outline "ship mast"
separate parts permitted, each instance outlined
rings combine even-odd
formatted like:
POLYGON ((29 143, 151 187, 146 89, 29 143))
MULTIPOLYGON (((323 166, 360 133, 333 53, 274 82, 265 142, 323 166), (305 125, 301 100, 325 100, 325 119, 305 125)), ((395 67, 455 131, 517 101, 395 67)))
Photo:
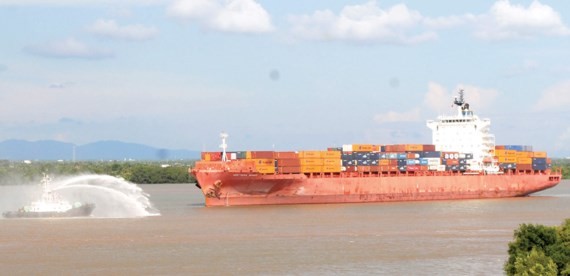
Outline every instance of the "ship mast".
POLYGON ((222 139, 222 143, 220 146, 221 149, 222 147, 222 161, 225 162, 227 161, 227 156, 226 151, 228 144, 227 146, 226 139, 227 139, 229 135, 227 133, 223 132, 221 133, 220 134, 220 138, 222 139))

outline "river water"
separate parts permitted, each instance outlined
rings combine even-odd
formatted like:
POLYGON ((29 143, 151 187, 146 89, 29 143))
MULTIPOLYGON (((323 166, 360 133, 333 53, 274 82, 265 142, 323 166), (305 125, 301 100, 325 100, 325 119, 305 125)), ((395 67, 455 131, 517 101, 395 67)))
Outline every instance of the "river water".
POLYGON ((226 207, 205 208, 200 191, 192 185, 139 185, 143 190, 150 194, 150 200, 162 215, 135 218, 29 219, 0 219, 0 274, 9 275, 49 274, 68 275, 152 275, 321 275, 325 274, 360 275, 367 274, 408 275, 500 275, 507 256, 508 242, 512 240, 513 230, 523 223, 534 223, 559 226, 565 218, 570 218, 570 181, 564 181, 554 188, 523 198, 477 200, 356 204, 226 207))

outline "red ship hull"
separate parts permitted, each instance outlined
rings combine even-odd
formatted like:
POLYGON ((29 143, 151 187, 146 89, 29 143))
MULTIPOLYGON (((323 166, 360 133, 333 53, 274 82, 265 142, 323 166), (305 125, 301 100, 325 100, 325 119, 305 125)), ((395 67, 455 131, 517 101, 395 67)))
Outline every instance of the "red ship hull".
POLYGON ((233 171, 222 162, 210 162, 206 167, 196 167, 190 172, 195 176, 204 195, 206 206, 264 205, 269 204, 312 204, 335 203, 351 203, 408 201, 496 198, 525 196, 557 185, 561 179, 561 173, 525 173, 492 175, 443 172, 407 173, 392 172, 388 173, 371 173, 345 172, 333 174, 263 174, 233 171))

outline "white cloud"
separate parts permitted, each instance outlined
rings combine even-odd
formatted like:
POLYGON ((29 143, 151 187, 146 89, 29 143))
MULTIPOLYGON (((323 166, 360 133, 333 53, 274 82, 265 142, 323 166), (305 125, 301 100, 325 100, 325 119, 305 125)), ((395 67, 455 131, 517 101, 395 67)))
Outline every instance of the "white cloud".
POLYGON ((534 107, 534 111, 540 111, 552 109, 566 108, 570 108, 570 80, 564 81, 546 89, 542 94, 541 98, 537 102, 534 107))
POLYGON ((428 91, 424 98, 424 104, 433 110, 442 113, 445 108, 449 108, 452 96, 443 86, 437 83, 429 81, 428 86, 428 91))
POLYGON ((562 21, 559 13, 549 6, 541 3, 535 0, 527 7, 510 3, 508 0, 499 0, 491 8, 488 13, 480 15, 474 23, 476 29, 475 36, 482 39, 491 40, 517 39, 522 38, 530 38, 538 36, 566 36, 570 35, 570 30, 562 21))
POLYGON ((415 122, 420 120, 421 118, 420 114, 420 110, 418 107, 407 112, 397 113, 399 112, 392 111, 382 114, 376 114, 374 117, 374 121, 380 124, 384 123, 399 122, 415 122))
POLYGON ((94 34, 101 36, 115 39, 134 40, 147 40, 155 37, 158 33, 158 29, 154 27, 148 27, 141 25, 130 25, 120 26, 113 20, 98 19, 95 23, 88 27, 88 31, 94 34))
POLYGON ((424 18, 418 11, 410 10, 405 4, 398 4, 383 10, 377 5, 375 1, 371 1, 362 5, 345 6, 337 16, 330 10, 315 11, 312 15, 290 16, 289 20, 292 25, 292 33, 297 36, 305 39, 322 40, 372 41, 379 42, 401 44, 414 44, 436 39, 437 35, 433 32, 428 30, 421 30, 422 24, 424 18))
POLYGON ((253 0, 229 0, 225 1, 215 0, 175 0, 167 9, 167 15, 184 20, 195 21, 204 27, 210 29, 224 32, 247 33, 266 33, 274 30, 270 16, 266 10, 259 4, 253 0))
POLYGON ((69 38, 59 41, 54 41, 43 44, 25 47, 24 50, 30 53, 41 56, 59 58, 71 58, 94 59, 100 59, 113 57, 113 54, 110 50, 93 48, 73 38, 69 38))

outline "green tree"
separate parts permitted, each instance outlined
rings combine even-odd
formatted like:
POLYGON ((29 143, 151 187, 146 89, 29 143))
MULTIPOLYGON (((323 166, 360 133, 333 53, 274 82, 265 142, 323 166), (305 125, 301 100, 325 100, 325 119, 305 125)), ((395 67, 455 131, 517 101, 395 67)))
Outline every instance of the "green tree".
POLYGON ((545 255, 543 251, 534 248, 527 254, 522 254, 516 258, 514 266, 515 267, 515 271, 514 275, 535 276, 547 276, 552 275, 554 276, 558 274, 557 266, 551 258, 545 255))

